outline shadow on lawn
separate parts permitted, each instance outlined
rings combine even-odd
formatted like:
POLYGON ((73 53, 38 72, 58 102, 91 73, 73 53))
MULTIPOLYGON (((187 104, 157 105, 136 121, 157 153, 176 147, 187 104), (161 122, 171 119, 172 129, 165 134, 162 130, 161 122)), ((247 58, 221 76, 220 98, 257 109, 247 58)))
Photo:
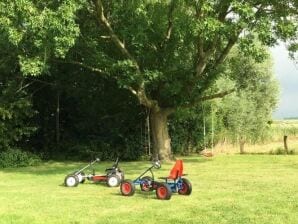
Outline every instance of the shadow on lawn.
POLYGON ((189 157, 181 159, 183 160, 183 162, 189 163, 187 162, 192 163, 202 163, 209 162, 213 160, 213 157, 205 157, 201 156, 198 156, 194 157, 189 157))
MULTIPOLYGON (((52 161, 50 162, 45 162, 39 165, 35 166, 26 167, 12 168, 7 168, 1 169, 1 172, 6 173, 16 173, 36 175, 61 175, 65 176, 76 171, 81 169, 89 163, 73 162, 56 162, 52 161)), ((142 171, 149 167, 152 163, 145 161, 140 161, 136 162, 124 162, 122 167, 121 161, 119 164, 120 169, 122 169, 125 173, 129 175, 129 176, 142 171)), ((105 175, 105 169, 110 168, 113 164, 113 162, 108 162, 100 162, 92 167, 94 168, 92 169, 89 168, 83 171, 86 174, 93 174, 93 172, 98 175, 105 175)))
POLYGON ((138 189, 137 188, 133 196, 124 196, 119 192, 114 192, 109 194, 112 196, 116 196, 120 198, 130 198, 135 197, 143 199, 146 199, 159 200, 156 196, 156 195, 155 191, 148 192, 144 192, 138 189))
MULTIPOLYGON (((69 174, 81 169, 81 168, 85 167, 88 163, 78 162, 62 162, 48 161, 50 162, 45 162, 37 166, 26 167, 14 168, 5 168, 1 170, 1 172, 8 173, 17 173, 35 175, 61 175, 64 177, 69 174)), ((152 165, 150 161, 123 162, 122 164, 120 160, 119 167, 125 172, 125 176, 129 178, 136 177, 152 165)), ((101 175, 105 175, 105 169, 109 168, 113 165, 113 161, 107 162, 109 161, 104 161, 94 165, 93 167, 96 174, 101 175)), ((197 157, 186 157, 182 158, 185 163, 202 163, 212 161, 212 158, 207 158, 201 157, 195 156, 197 157)), ((171 162, 162 163, 162 167, 160 171, 153 169, 154 174, 156 172, 164 171, 168 172, 171 168, 175 162, 173 161, 171 162)), ((87 169, 83 171, 86 174, 93 174, 93 169, 87 169)))

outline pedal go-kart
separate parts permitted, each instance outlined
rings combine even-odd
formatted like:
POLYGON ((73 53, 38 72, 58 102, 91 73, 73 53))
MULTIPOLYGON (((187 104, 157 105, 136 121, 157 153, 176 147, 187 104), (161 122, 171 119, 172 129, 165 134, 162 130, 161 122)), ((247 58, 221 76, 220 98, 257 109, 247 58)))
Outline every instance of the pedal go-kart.
POLYGON ((81 169, 70 174, 66 176, 64 182, 65 186, 70 187, 74 187, 78 186, 79 183, 84 183, 86 179, 90 181, 97 182, 106 182, 109 187, 115 187, 119 186, 121 182, 124 178, 124 173, 118 166, 119 162, 119 158, 118 157, 112 167, 105 170, 106 174, 104 175, 96 175, 92 165, 101 160, 98 157, 97 159, 91 162, 86 166, 81 169), (92 169, 92 174, 85 174, 83 171, 87 169, 92 169))
POLYGON ((169 176, 167 177, 161 177, 158 179, 164 179, 167 185, 170 187, 171 191, 171 192, 175 193, 178 192, 178 194, 183 195, 190 195, 192 191, 192 187, 191 182, 187 179, 182 177, 187 175, 185 174, 183 174, 183 161, 181 160, 177 160, 175 164, 171 170, 169 176))
POLYGON ((138 177, 134 180, 133 181, 128 179, 122 181, 120 188, 121 194, 125 196, 130 196, 134 195, 135 191, 135 185, 139 185, 142 191, 146 191, 146 192, 155 190, 157 198, 163 200, 169 200, 171 197, 172 192, 171 191, 170 187, 165 183, 158 182, 154 180, 154 175, 152 169, 154 168, 158 169, 162 167, 159 161, 155 161, 155 163, 154 161, 151 167, 150 167, 146 170, 138 177), (150 171, 151 175, 152 176, 145 176, 145 174, 149 173, 150 171))

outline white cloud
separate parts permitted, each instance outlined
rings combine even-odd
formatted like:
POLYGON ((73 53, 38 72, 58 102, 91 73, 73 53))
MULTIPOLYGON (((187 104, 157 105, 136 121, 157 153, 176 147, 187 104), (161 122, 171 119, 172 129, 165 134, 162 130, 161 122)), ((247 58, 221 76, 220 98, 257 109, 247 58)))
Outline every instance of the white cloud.
POLYGON ((274 117, 279 119, 287 117, 298 117, 298 65, 295 65, 295 62, 290 59, 287 51, 284 45, 280 44, 280 45, 275 47, 271 49, 271 51, 274 61, 274 71, 279 82, 281 91, 280 100, 278 107, 274 114, 274 117))

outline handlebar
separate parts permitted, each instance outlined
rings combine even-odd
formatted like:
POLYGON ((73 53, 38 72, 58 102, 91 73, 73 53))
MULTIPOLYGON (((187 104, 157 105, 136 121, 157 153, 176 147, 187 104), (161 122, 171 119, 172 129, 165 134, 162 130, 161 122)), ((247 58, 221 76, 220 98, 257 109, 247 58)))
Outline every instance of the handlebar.
POLYGON ((154 168, 159 169, 161 168, 161 164, 159 160, 154 161, 152 163, 154 168))

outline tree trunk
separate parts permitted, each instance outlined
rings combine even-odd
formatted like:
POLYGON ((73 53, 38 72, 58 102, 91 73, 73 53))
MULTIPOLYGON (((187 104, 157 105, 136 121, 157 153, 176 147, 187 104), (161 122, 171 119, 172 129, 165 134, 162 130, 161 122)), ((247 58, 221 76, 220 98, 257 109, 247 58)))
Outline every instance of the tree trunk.
POLYGON ((171 160, 172 158, 171 145, 171 141, 168 130, 167 122, 169 113, 168 114, 166 110, 159 109, 161 110, 155 111, 157 110, 152 110, 150 114, 151 127, 151 131, 153 143, 153 157, 157 158, 161 160, 171 160))
POLYGON ((56 112, 56 143, 58 148, 59 148, 60 138, 60 94, 58 90, 57 93, 57 97, 56 112))
POLYGON ((240 154, 244 154, 245 153, 244 150, 245 140, 241 139, 240 142, 240 154))

